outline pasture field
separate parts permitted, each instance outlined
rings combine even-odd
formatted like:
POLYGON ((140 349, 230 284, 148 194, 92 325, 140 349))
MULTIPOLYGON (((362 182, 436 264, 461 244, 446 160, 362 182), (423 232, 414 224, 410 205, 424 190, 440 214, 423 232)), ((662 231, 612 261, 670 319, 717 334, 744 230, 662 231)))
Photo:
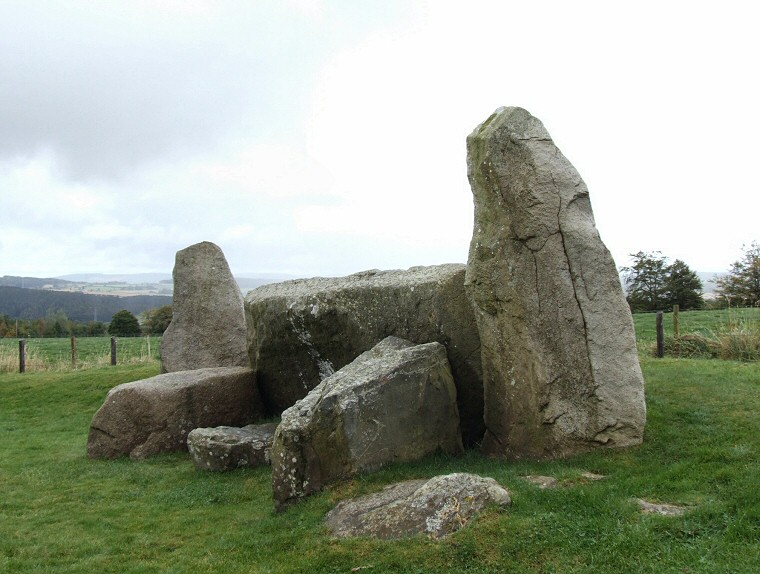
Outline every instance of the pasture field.
POLYGON ((219 475, 196 471, 186 453, 160 456, 144 462, 89 460, 85 455, 88 426, 110 387, 157 374, 158 363, 121 365, 83 370, 0 373, 0 572, 113 573, 392 573, 559 573, 746 574, 758 572, 760 554, 760 364, 700 359, 655 359, 644 356, 641 363, 647 382, 648 423, 643 446, 620 451, 602 450, 560 461, 507 463, 470 452, 460 458, 437 456, 412 464, 397 465, 332 487, 279 515, 273 511, 270 468, 244 469, 219 475), (392 542, 330 539, 321 523, 326 513, 338 500, 376 490, 394 481, 426 477, 462 470, 493 477, 512 491, 513 505, 507 510, 491 509, 449 539, 435 541, 422 537, 392 542), (640 513, 634 498, 683 505, 690 510, 679 518, 640 513), (561 488, 543 491, 522 479, 524 475, 557 476, 561 488), (589 481, 581 475, 585 471, 604 475, 603 481, 589 481))
MULTIPOLYGON (((70 338, 28 338, 26 342, 26 372, 49 370, 60 371, 72 370, 72 351, 70 338)), ((151 336, 149 337, 129 337, 117 338, 117 364, 129 364, 160 361, 160 337, 151 336)), ((77 350, 77 369, 84 369, 109 365, 111 361, 111 348, 110 337, 80 337, 76 338, 77 350)), ((0 338, 0 372, 17 372, 19 368, 19 340, 15 338, 0 338)))
MULTIPOLYGON (((721 310, 686 311, 679 313, 679 337, 674 336, 674 317, 672 313, 663 314, 664 347, 666 356, 697 358, 716 358, 749 361, 760 361, 760 308, 734 308, 721 310)), ((655 355, 656 341, 656 313, 641 313, 633 315, 638 347, 640 354, 655 355)))

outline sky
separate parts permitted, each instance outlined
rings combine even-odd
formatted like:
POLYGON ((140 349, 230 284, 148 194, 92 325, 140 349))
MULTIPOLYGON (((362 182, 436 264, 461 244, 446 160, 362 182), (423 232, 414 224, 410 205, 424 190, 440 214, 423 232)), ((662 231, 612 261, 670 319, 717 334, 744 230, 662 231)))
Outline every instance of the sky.
POLYGON ((760 191, 757 178, 760 95, 757 66, 760 43, 754 2, 648 1, 629 3, 595 1, 291 0, 141 0, 83 1, 0 0, 0 275, 51 277, 76 273, 171 272, 176 251, 203 240, 220 245, 235 275, 337 276, 373 268, 388 269, 466 261, 473 224, 472 194, 466 176, 466 136, 500 106, 521 106, 539 118, 588 185, 598 231, 619 266, 629 264, 632 252, 658 250, 698 271, 726 271, 741 255, 742 246, 760 238, 760 191))

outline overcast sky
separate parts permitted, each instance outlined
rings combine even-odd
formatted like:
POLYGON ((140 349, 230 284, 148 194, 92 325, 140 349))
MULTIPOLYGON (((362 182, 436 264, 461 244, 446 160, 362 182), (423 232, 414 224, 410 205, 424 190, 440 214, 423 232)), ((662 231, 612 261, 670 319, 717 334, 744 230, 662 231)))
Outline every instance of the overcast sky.
POLYGON ((171 272, 177 250, 206 239, 221 246, 235 274, 343 275, 361 270, 466 261, 472 229, 472 196, 466 177, 465 137, 500 105, 522 106, 538 117, 588 185, 598 230, 619 266, 627 264, 630 252, 657 250, 700 271, 723 271, 740 256, 742 245, 760 239, 758 54, 760 42, 753 2, 640 2, 267 0, 232 1, 150 0, 48 2, 0 0, 0 275, 54 276, 73 273, 171 272))

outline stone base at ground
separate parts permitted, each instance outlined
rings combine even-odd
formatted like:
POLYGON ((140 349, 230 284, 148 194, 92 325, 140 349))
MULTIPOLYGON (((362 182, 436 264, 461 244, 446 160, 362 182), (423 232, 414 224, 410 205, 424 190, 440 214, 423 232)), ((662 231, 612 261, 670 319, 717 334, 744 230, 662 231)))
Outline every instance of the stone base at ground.
POLYGON ((303 399, 282 413, 282 421, 277 429, 272 450, 272 475, 275 506, 280 509, 336 480, 350 477, 360 472, 375 470, 388 463, 415 460, 439 451, 456 454, 463 451, 456 400, 456 391, 443 344, 435 343, 418 345, 393 337, 389 337, 345 367, 324 380, 303 399))
POLYGON ((339 503, 326 517, 325 523, 334 537, 373 537, 383 539, 396 539, 422 534, 436 539, 445 537, 466 525, 488 505, 507 506, 511 504, 510 493, 493 479, 465 473, 456 473, 425 480, 412 480, 389 486, 378 493, 339 503))
POLYGON ((102 406, 95 414, 90 427, 87 449, 90 458, 115 458, 126 455, 138 460, 159 453, 186 450, 187 433, 198 427, 241 426, 248 424, 260 417, 262 410, 254 373, 250 368, 234 367, 221 367, 175 372, 117 386, 109 392, 102 406))
POLYGON ((212 428, 196 428, 189 433, 187 439, 187 446, 196 468, 200 470, 215 471, 228 471, 246 467, 253 467, 270 464, 271 448, 277 424, 271 423, 259 425, 248 425, 244 427, 235 427, 223 426, 212 428))
POLYGON ((249 292, 244 300, 249 328, 249 350, 252 366, 256 369, 263 399, 271 414, 277 415, 303 397, 322 380, 388 336, 395 336, 417 343, 439 342, 445 346, 456 386, 464 444, 470 445, 480 441, 485 430, 483 419, 483 391, 480 362, 480 343, 473 313, 464 291, 465 266, 460 263, 416 268, 403 271, 369 271, 339 278, 320 278, 297 280, 263 286, 249 292))

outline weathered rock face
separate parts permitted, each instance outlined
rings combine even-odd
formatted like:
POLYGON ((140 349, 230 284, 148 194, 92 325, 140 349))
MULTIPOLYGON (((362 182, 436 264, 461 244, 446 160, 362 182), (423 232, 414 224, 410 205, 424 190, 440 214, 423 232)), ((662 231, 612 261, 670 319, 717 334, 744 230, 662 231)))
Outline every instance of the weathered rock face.
POLYGON ((162 373, 209 367, 250 367, 246 345, 247 333, 242 295, 220 248, 211 242, 202 242, 177 252, 173 276, 174 286, 172 320, 163 336, 161 345, 162 373))
POLYGON ((371 471, 389 463, 415 460, 438 451, 457 454, 463 451, 456 400, 456 391, 443 344, 435 343, 416 345, 394 337, 389 337, 322 382, 305 397, 283 413, 281 422, 277 429, 272 450, 272 475, 275 505, 280 509, 336 480, 349 477, 363 471, 371 471))
POLYGON ((568 455, 602 445, 621 447, 641 443, 645 422, 644 386, 637 355, 632 322, 614 263, 596 230, 586 184, 556 146, 540 121, 521 108, 500 108, 468 137, 468 174, 475 201, 475 222, 467 269, 466 288, 474 306, 482 347, 486 432, 483 447, 487 453, 514 458, 548 458, 568 455))
POLYGON ((246 425, 260 416, 262 410, 254 373, 250 368, 231 367, 227 368, 210 368, 170 373, 117 386, 108 393, 104 403, 94 416, 90 429, 87 448, 89 458, 116 458, 125 454, 135 459, 142 459, 159 453, 186 450, 186 437, 194 428, 226 425, 233 426, 246 425))
POLYGON ((335 537, 345 537, 368 536, 383 539, 395 539, 424 534, 432 538, 442 538, 456 531, 468 523, 489 504, 507 506, 511 504, 511 494, 491 478, 464 473, 456 473, 425 480, 411 480, 389 486, 380 492, 340 503, 326 516, 325 523, 335 537))
POLYGON ((272 423, 258 425, 254 424, 243 427, 222 426, 213 428, 196 428, 187 435, 187 446, 196 468, 200 470, 217 471, 228 471, 246 467, 253 467, 270 464, 270 452, 277 424, 272 423))
POLYGON ((445 345, 456 385, 464 440, 468 444, 481 440, 483 435, 483 390, 481 378, 479 339, 473 314, 464 290, 465 267, 461 263, 427 267, 417 267, 404 271, 370 271, 341 278, 321 278, 292 281, 260 287, 248 293, 245 302, 249 331, 249 347, 251 363, 256 370, 263 398, 271 413, 278 414, 302 398, 323 379, 344 366, 388 336, 393 335, 416 343, 439 342, 445 345))

